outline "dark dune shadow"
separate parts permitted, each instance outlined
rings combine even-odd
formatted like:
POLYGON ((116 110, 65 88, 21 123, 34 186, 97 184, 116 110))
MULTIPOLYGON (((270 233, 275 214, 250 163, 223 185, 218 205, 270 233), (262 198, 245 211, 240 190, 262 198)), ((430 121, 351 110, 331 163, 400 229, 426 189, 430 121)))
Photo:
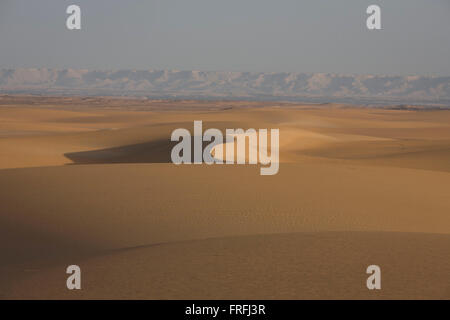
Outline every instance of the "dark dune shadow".
MULTIPOLYGON (((65 153, 64 156, 74 162, 70 165, 77 164, 101 164, 124 163, 171 163, 171 155, 172 149, 178 142, 163 139, 149 142, 102 149, 89 151, 65 153)), ((194 137, 191 137, 191 161, 193 161, 194 149, 194 137)), ((211 142, 206 141, 202 141, 203 148, 211 142)))
POLYGON ((73 164, 90 164, 113 163, 167 163, 171 162, 170 156, 172 147, 177 143, 169 140, 159 140, 142 143, 122 146, 103 149, 88 151, 68 153, 63 155, 75 163, 73 164))

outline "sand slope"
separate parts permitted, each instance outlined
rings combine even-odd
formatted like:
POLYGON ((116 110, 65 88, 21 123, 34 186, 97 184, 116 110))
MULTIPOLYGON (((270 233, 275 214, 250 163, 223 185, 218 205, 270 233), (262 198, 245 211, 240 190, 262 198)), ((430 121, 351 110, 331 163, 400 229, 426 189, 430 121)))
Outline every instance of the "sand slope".
POLYGON ((66 265, 62 262, 51 268, 25 270, 25 278, 15 283, 8 294, 10 298, 21 297, 36 299, 60 298, 69 299, 101 299, 105 298, 126 299, 132 298, 151 299, 251 299, 450 299, 450 284, 448 277, 450 266, 449 259, 445 259, 450 245, 450 235, 431 234, 352 232, 337 233, 331 232, 325 233, 321 232, 220 238, 155 245, 107 252, 81 261, 83 286, 81 291, 70 291, 64 288, 66 277, 64 272, 66 265), (366 267, 376 262, 382 268, 382 291, 369 291, 366 287, 366 267))

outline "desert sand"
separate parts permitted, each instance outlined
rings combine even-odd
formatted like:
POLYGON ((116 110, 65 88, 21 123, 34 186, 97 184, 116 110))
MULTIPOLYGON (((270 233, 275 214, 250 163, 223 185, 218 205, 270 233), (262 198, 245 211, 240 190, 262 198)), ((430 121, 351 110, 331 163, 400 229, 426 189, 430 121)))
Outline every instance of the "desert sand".
POLYGON ((333 104, 313 105, 282 102, 221 101, 173 101, 99 97, 58 97, 0 96, 0 299, 110 299, 344 299, 450 299, 450 110, 431 110, 423 108, 375 108, 333 104), (258 165, 175 165, 170 162, 170 133, 177 128, 192 130, 193 120, 202 120, 205 128, 280 128, 280 169, 276 176, 260 176, 258 165), (82 290, 67 291, 65 268, 73 263, 82 268, 82 290), (382 272, 382 290, 368 290, 366 268, 372 264, 380 265, 382 272))

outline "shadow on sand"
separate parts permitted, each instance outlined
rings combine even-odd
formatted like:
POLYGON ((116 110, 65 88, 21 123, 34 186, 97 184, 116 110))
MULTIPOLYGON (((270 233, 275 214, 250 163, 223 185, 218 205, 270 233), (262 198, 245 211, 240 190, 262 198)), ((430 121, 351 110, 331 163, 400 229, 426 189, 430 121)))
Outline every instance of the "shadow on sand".
MULTIPOLYGON (((180 142, 176 141, 172 141, 163 139, 149 142, 141 143, 88 151, 66 153, 63 155, 74 163, 68 165, 81 164, 102 164, 125 163, 171 163, 171 153, 174 146, 180 142)), ((193 161, 194 149, 194 137, 191 137, 191 161, 193 161)), ((211 142, 203 141, 202 145, 202 150, 211 142)))
POLYGON ((72 161, 73 161, 73 164, 95 164, 118 163, 167 163, 171 162, 171 148, 178 142, 172 142, 169 140, 158 140, 142 143, 122 146, 89 151, 67 153, 63 155, 72 161))

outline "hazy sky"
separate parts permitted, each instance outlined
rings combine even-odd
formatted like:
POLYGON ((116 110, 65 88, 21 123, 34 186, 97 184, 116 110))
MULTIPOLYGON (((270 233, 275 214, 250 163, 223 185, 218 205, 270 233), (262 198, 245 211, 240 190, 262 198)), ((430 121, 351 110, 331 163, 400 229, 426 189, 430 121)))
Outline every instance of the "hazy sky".
POLYGON ((450 75, 450 0, 219 0, 71 0, 0 0, 0 68, 31 67, 107 69, 168 69, 195 70, 320 72, 349 73, 450 75), (382 10, 382 31, 369 31, 366 27, 366 7, 371 4, 379 4, 382 10), (78 4, 82 11, 82 30, 70 31, 66 29, 66 7, 71 4, 78 4))

